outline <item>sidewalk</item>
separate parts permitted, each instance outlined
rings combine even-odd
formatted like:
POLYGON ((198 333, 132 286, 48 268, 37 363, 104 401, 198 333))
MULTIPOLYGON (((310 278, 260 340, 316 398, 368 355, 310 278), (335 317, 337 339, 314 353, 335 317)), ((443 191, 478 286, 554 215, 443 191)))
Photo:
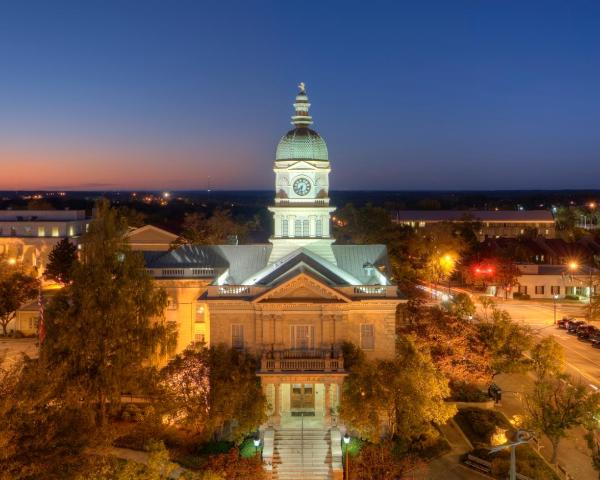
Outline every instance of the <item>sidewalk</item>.
MULTIPOLYGON (((561 440, 558 451, 558 462, 567 469, 568 473, 576 480, 598 480, 599 473, 593 468, 590 453, 584 438, 585 431, 580 427, 570 432, 569 436, 561 440)), ((523 394, 531 388, 534 380, 532 374, 499 374, 494 381, 503 389, 502 403, 495 408, 503 412, 509 419, 514 415, 523 415, 525 411, 523 403, 523 394)), ((551 456, 551 443, 543 436, 539 441, 542 447, 541 453, 548 461, 551 456)))

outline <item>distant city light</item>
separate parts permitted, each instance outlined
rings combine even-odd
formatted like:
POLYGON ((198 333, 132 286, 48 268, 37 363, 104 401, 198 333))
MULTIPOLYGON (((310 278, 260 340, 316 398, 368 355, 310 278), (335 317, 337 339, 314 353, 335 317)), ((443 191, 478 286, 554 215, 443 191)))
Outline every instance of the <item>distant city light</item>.
POLYGON ((7 261, 9 265, 15 265, 16 263, 16 259, 11 257, 7 261))

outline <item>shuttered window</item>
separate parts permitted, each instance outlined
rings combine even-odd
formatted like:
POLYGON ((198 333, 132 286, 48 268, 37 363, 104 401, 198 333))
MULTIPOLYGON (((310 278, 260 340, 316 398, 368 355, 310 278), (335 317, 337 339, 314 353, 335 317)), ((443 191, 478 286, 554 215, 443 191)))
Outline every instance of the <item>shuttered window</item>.
POLYGON ((360 340, 361 348, 364 350, 374 350, 374 324, 361 324, 360 340))

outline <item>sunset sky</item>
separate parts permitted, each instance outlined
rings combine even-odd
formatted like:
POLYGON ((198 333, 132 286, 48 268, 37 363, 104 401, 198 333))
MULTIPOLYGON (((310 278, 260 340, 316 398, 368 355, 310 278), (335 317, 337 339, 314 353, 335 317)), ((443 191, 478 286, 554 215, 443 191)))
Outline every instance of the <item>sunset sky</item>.
POLYGON ((445 189, 599 188, 600 168, 600 2, 594 1, 342 1, 91 1, 22 1, 0 4, 0 190, 50 189, 81 190, 139 189, 203 189, 209 180, 215 189, 271 189, 273 184, 272 164, 278 138, 288 130, 297 82, 306 82, 316 128, 327 141, 332 163, 332 189, 445 189))

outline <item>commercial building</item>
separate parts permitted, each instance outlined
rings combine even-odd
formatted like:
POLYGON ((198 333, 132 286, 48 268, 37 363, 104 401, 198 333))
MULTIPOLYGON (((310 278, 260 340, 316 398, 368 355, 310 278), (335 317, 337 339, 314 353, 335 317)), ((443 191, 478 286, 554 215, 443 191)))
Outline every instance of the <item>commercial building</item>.
POLYGON ((526 295, 533 299, 551 299, 555 297, 559 299, 578 297, 581 301, 589 301, 590 293, 595 290, 596 277, 598 273, 597 269, 582 265, 569 264, 565 265, 546 265, 527 264, 518 266, 520 272, 514 292, 526 295))
POLYGON ((414 228, 426 228, 434 224, 445 222, 476 222, 477 228, 475 232, 479 240, 483 241, 489 238, 515 238, 523 235, 540 236, 546 238, 555 238, 555 223, 552 213, 547 210, 529 210, 499 211, 493 210, 487 211, 475 210, 399 210, 393 214, 393 222, 400 224, 410 226, 414 228))

